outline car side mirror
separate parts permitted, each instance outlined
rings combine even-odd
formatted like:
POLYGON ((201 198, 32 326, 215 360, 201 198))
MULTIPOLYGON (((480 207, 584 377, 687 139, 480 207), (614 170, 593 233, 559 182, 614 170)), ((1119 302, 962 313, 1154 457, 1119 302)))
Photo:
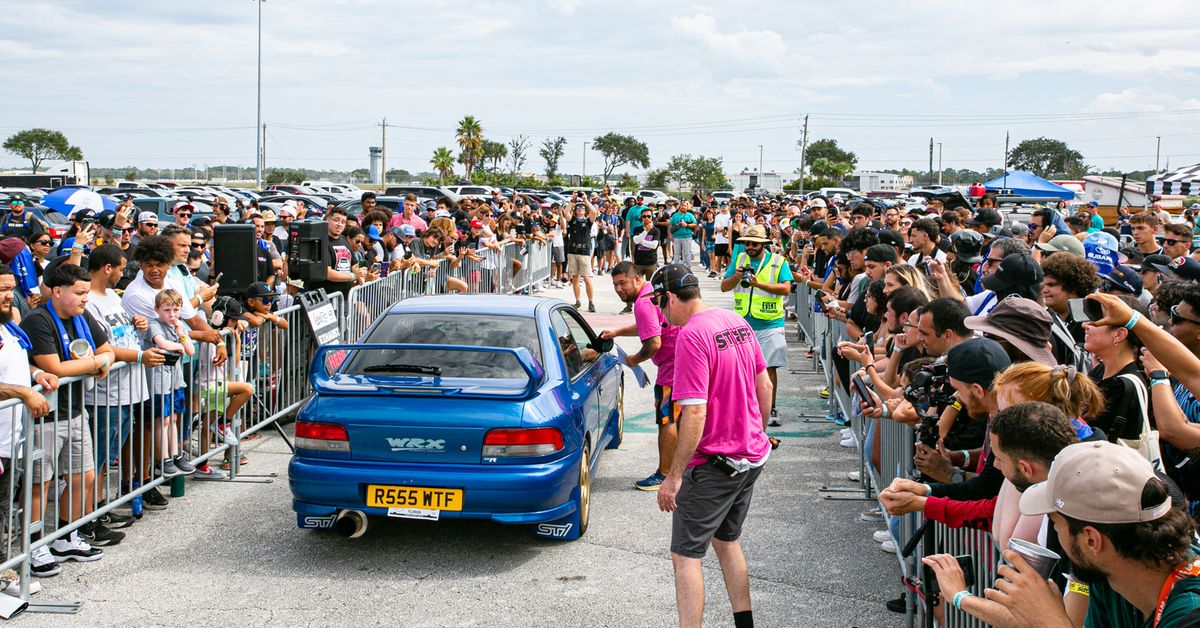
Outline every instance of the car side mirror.
POLYGON ((610 338, 606 339, 597 339, 593 344, 593 348, 599 353, 606 353, 611 351, 614 346, 614 340, 610 338))

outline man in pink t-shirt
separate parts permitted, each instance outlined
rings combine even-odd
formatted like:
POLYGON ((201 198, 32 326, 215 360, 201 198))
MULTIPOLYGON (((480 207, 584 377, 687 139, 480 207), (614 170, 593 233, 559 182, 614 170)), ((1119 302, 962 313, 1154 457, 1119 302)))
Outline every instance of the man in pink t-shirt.
POLYGON ((601 331, 601 338, 612 338, 618 336, 638 336, 642 344, 639 352, 626 356, 626 363, 630 368, 650 359, 658 368, 654 387, 655 415, 658 428, 658 443, 659 459, 656 471, 646 478, 635 482, 635 488, 646 491, 658 491, 670 468, 677 441, 676 420, 678 416, 678 406, 672 403, 672 384, 674 371, 675 340, 680 328, 669 324, 662 312, 648 297, 652 290, 651 284, 643 279, 635 265, 627 260, 617 264, 611 272, 614 289, 623 301, 633 306, 634 323, 619 329, 601 331))
POLYGON ((756 336, 743 317, 726 310, 710 308, 701 301, 697 277, 680 263, 661 267, 651 278, 653 297, 670 323, 682 327, 676 339, 675 364, 672 398, 680 407, 678 442, 671 467, 658 493, 659 509, 673 513, 671 547, 680 625, 701 625, 704 596, 702 561, 710 541, 719 559, 734 616, 734 626, 753 626, 748 573, 739 538, 755 484, 772 447, 764 431, 771 407, 772 387, 756 336))
POLYGON ((389 222, 389 228, 405 225, 410 225, 419 233, 428 229, 427 223, 415 213, 418 205, 418 200, 416 196, 410 193, 405 198, 401 212, 393 215, 389 222))

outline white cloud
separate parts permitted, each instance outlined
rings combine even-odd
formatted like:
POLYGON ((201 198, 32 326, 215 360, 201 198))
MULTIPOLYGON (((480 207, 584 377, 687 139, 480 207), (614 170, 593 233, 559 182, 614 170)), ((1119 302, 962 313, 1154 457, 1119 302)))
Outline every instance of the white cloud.
POLYGON ((767 67, 778 70, 784 67, 788 56, 787 45, 779 34, 771 30, 741 30, 728 35, 719 31, 717 19, 710 15, 701 13, 691 17, 673 17, 670 21, 675 31, 686 37, 700 42, 722 62, 731 62, 746 70, 757 73, 756 68, 767 67))

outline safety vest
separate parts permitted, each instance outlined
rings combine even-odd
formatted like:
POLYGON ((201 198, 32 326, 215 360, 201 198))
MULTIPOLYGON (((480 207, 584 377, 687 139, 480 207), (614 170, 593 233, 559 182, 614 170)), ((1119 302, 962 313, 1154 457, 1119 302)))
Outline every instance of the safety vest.
MULTIPOLYGON (((734 309, 737 314, 744 316, 748 314, 756 319, 768 321, 783 318, 784 297, 761 291, 755 291, 754 287, 742 287, 740 280, 734 287, 734 309)), ((756 279, 761 283, 778 283, 778 275, 784 262, 783 256, 766 251, 767 257, 758 268, 756 279)), ((751 263, 748 254, 740 253, 736 259, 734 268, 741 268, 751 263)))

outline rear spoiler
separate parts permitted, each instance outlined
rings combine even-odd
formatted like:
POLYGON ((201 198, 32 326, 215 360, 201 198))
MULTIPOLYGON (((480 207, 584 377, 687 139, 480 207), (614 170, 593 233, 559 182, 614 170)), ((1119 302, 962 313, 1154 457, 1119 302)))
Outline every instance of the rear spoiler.
MULTIPOLYGON (((376 392, 418 395, 492 398, 499 397, 523 398, 531 396, 537 389, 545 374, 545 370, 526 347, 510 348, 464 345, 402 344, 371 343, 367 344, 333 344, 320 346, 315 351, 309 373, 310 383, 314 391, 321 394, 358 394, 376 392), (528 377, 526 385, 520 388, 487 385, 487 379, 468 381, 462 385, 445 385, 441 377, 415 374, 347 374, 342 372, 343 365, 354 353, 364 351, 397 350, 395 349, 455 351, 465 353, 496 353, 512 355, 528 377), (336 360, 332 369, 327 371, 326 360, 336 360)), ((453 378, 461 382, 466 378, 453 378)))

